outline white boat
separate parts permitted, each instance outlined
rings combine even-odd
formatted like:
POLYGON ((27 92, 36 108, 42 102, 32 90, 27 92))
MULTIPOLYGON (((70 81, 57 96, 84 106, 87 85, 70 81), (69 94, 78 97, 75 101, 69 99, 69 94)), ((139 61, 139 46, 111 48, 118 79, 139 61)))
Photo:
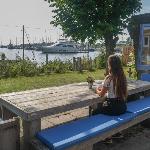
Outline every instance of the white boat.
POLYGON ((50 46, 43 46, 42 48, 42 52, 45 53, 77 53, 81 51, 80 47, 79 46, 79 45, 72 41, 60 40, 54 44, 50 46))

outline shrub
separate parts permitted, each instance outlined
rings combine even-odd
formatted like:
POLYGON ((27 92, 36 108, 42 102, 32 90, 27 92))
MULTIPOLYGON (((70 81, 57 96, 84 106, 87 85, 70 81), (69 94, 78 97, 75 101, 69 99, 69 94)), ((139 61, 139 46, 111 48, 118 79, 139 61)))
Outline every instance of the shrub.
POLYGON ((106 67, 106 54, 104 50, 101 51, 101 52, 94 60, 96 68, 97 69, 102 69, 106 67))
POLYGON ((130 61, 127 65, 131 70, 132 74, 131 73, 131 78, 137 79, 137 73, 135 63, 135 57, 133 53, 134 52, 130 53, 129 57, 130 61))

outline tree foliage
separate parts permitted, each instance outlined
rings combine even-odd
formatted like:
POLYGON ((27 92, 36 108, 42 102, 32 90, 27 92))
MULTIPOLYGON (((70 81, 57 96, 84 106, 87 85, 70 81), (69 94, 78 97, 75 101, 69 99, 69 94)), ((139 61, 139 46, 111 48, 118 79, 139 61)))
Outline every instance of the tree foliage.
POLYGON ((118 34, 121 34, 124 28, 127 26, 129 17, 137 12, 139 12, 141 8, 141 0, 49 0, 47 1, 51 4, 49 5, 54 8, 53 13, 54 11, 53 21, 51 21, 52 24, 56 26, 61 26, 63 31, 66 36, 71 36, 74 40, 79 41, 79 40, 83 41, 87 40, 91 43, 95 42, 96 40, 103 39, 105 40, 105 44, 107 52, 110 54, 113 50, 115 46, 118 39, 118 34))

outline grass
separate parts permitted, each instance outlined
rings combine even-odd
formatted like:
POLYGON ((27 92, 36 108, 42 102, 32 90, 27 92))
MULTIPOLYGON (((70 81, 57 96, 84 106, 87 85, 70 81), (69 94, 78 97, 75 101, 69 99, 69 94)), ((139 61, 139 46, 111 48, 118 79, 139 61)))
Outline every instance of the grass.
POLYGON ((58 86, 72 83, 79 82, 85 82, 88 75, 93 76, 95 80, 96 79, 104 79, 104 70, 98 70, 94 72, 85 72, 81 73, 75 72, 71 72, 63 74, 54 74, 41 76, 29 77, 21 77, 15 78, 1 79, 0 82, 0 93, 4 93, 20 91, 28 90, 33 89, 48 87, 54 86, 58 86))
MULTIPOLYGON (((88 72, 86 71, 82 73, 76 72, 72 72, 61 74, 55 74, 39 76, 29 77, 21 77, 15 78, 1 79, 0 82, 0 93, 7 93, 21 91, 35 89, 48 87, 57 86, 73 83, 80 82, 85 82, 88 75, 92 76, 95 79, 99 80, 103 80, 104 78, 104 74, 105 70, 103 69, 99 70, 94 71, 96 72, 88 72)), ((127 76, 127 68, 124 68, 126 74, 127 76)))

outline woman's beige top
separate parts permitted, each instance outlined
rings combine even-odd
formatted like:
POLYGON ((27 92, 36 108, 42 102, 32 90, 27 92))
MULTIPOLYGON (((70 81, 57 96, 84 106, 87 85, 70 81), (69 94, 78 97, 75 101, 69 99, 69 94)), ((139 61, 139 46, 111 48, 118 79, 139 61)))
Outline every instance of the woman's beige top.
POLYGON ((106 94, 107 98, 117 98, 117 95, 116 97, 115 92, 113 86, 113 81, 111 77, 109 76, 110 77, 106 77, 103 83, 103 87, 106 87, 108 90, 106 94))

